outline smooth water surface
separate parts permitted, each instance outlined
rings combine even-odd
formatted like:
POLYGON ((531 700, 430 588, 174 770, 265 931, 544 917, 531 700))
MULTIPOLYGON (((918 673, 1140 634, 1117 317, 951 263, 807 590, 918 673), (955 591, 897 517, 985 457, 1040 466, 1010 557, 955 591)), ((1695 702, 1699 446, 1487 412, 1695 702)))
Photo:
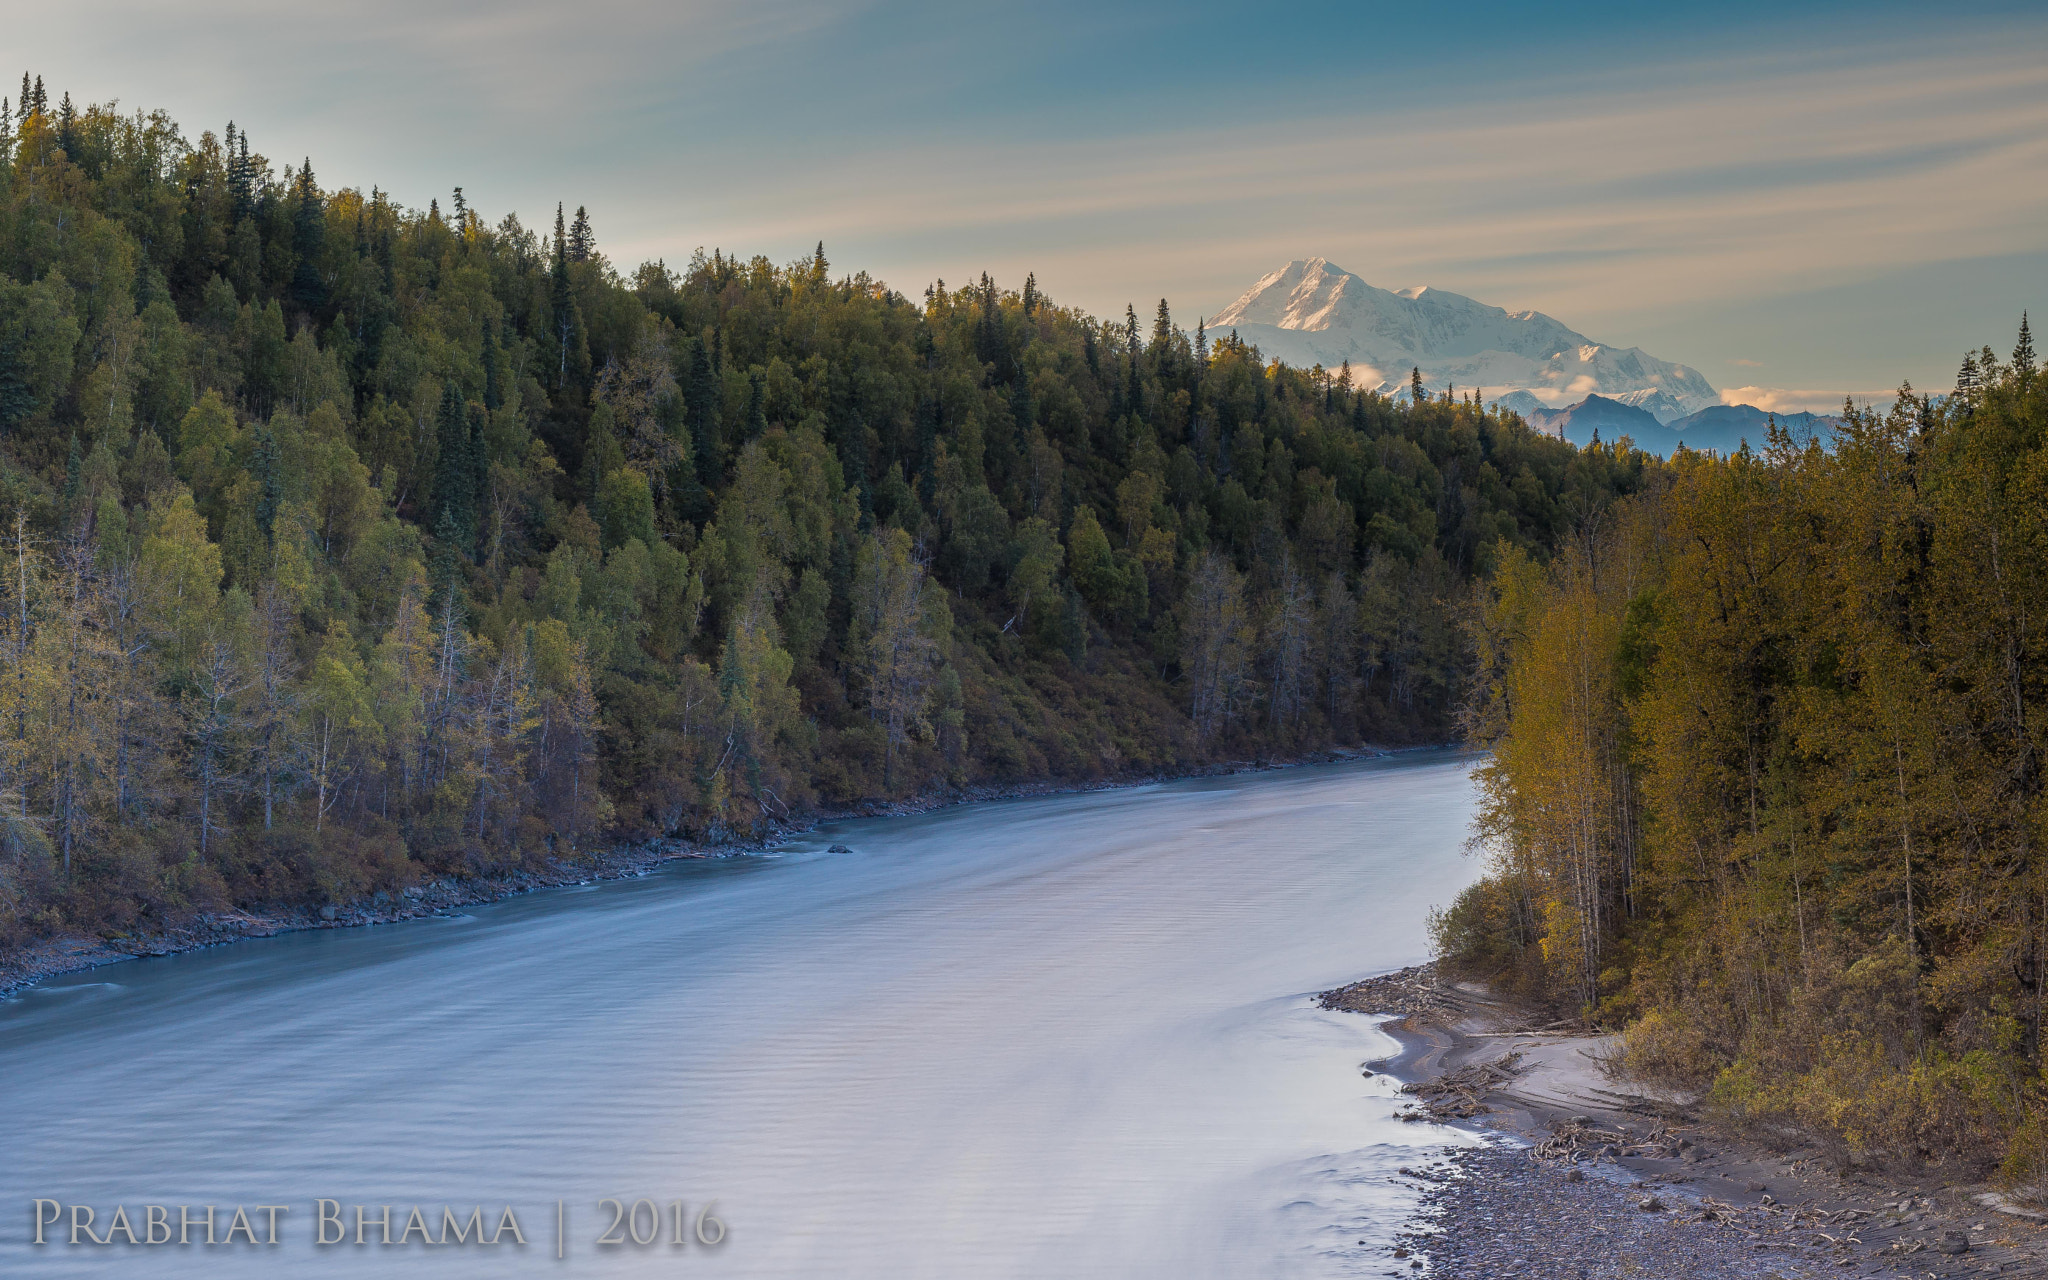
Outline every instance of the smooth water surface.
POLYGON ((1426 914, 1476 874, 1459 852, 1473 800, 1467 759, 1442 753, 948 809, 917 817, 836 823, 772 855, 675 864, 636 880, 548 892, 442 919, 289 936, 76 974, 0 1004, 0 1275, 194 1276, 726 1275, 755 1277, 1262 1277, 1385 1274, 1384 1241, 1413 1200, 1388 1177, 1400 1163, 1455 1136, 1392 1120, 1393 1089, 1357 1069, 1393 1046, 1363 1018, 1314 1010, 1309 992, 1424 958, 1426 914), (32 1198, 94 1204, 103 1227, 116 1204, 173 1206, 288 1204, 277 1247, 31 1247, 32 1198), (442 1205, 515 1207, 529 1246, 378 1246, 314 1247, 316 1196, 354 1205, 393 1205, 394 1237, 414 1204, 440 1229, 442 1205), (717 1249, 667 1244, 598 1248, 609 1196, 714 1209, 731 1234, 717 1249), (557 1260, 556 1201, 568 1225, 557 1260))

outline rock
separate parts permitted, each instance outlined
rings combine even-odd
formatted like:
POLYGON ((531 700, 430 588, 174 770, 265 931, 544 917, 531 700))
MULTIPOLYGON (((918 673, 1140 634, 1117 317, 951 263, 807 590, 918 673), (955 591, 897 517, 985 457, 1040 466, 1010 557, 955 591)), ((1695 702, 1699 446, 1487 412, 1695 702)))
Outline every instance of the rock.
POLYGON ((1743 1184, 1743 1191, 1750 1193, 1762 1193, 1767 1191, 1767 1185, 1759 1181, 1748 1181, 1743 1184))
POLYGON ((1947 1230, 1932 1245, 1938 1252, 1950 1255, 1959 1255, 1970 1251, 1971 1246, 1967 1236, 1963 1232, 1956 1230, 1947 1230))
POLYGON ((1392 1252, 1391 1256, 1398 1259, 1410 1257, 1410 1251, 1404 1247, 1397 1247, 1392 1252))
POLYGON ((1585 1176, 1582 1170, 1574 1168, 1568 1171, 1565 1176, 1568 1182, 1581 1183, 1585 1182, 1585 1176))
POLYGON ((322 906, 319 910, 319 916, 324 921, 334 921, 337 917, 337 908, 331 904, 327 904, 322 906))
POLYGON ((1639 1208, 1647 1212, 1656 1212, 1661 1211, 1667 1206, 1657 1197, 1653 1195, 1644 1198, 1639 1203, 1639 1208))
POLYGON ((834 854, 849 854, 853 852, 850 847, 842 843, 835 843, 828 848, 827 852, 834 854))

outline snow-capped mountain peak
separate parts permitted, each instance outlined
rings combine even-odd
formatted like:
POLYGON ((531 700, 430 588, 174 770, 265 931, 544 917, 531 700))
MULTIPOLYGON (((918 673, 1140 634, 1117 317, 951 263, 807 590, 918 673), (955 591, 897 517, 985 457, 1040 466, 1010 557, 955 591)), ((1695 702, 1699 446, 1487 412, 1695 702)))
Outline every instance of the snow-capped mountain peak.
POLYGON ((1612 397, 1658 392, 1641 407, 1660 416, 1694 412, 1720 401, 1713 387, 1696 370, 1657 359, 1635 348, 1614 348, 1579 333, 1534 309, 1512 312, 1428 285, 1391 291, 1377 288, 1321 257, 1295 260, 1267 275, 1208 323, 1212 331, 1235 329, 1240 337, 1289 362, 1333 367, 1348 360, 1360 385, 1402 383, 1409 368, 1420 367, 1427 385, 1477 386, 1488 398, 1523 389, 1545 403, 1561 405, 1595 392, 1612 397))

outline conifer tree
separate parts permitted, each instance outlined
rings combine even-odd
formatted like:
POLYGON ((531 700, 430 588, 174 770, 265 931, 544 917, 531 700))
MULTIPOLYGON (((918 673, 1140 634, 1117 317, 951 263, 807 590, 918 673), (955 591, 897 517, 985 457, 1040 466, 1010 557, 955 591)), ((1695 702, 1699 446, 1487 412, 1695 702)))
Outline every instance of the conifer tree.
POLYGON ((478 479, 467 405, 455 381, 446 381, 436 421, 437 457, 433 482, 431 512, 437 535, 448 539, 465 556, 474 549, 476 537, 478 479))
POLYGON ((1035 279, 1035 273, 1028 272, 1022 295, 1022 309, 1025 317, 1034 317, 1040 301, 1035 279))
POLYGON ((230 178, 234 207, 234 220, 238 222, 251 216, 255 210, 255 177, 249 154, 247 133, 245 129, 239 136, 237 142, 239 150, 230 171, 230 178))
POLYGON ((589 358, 579 305, 576 300, 568 268, 571 250, 569 238, 564 235, 562 206, 558 203, 554 242, 554 259, 551 275, 550 302, 552 336, 558 347, 556 390, 560 392, 568 387, 573 372, 579 380, 588 368, 589 358))
POLYGON ((686 424, 692 436, 698 481, 708 488, 715 488, 723 474, 724 451, 718 421, 718 389, 705 342, 699 339, 692 342, 688 383, 685 392, 686 424))
POLYGON ((485 384, 484 389, 484 405, 487 410, 496 411, 504 405, 501 366, 501 351, 498 339, 498 322, 487 316, 482 325, 482 361, 485 384))
POLYGON ((567 256, 569 261, 584 262, 589 260, 595 248, 589 219, 585 208, 580 205, 569 230, 567 256))
POLYGON ((2030 378, 2035 371, 2035 350, 2031 337, 2027 313, 2024 310, 2015 348, 2012 357, 2012 369, 2015 376, 2024 381, 2030 378))
POLYGON ((757 372, 749 372, 749 396, 747 424, 744 439, 749 440, 757 439, 766 432, 767 426, 763 376, 757 372))
POLYGON ((63 95, 58 112, 57 127, 57 142, 59 147, 67 156, 76 159, 77 152, 76 113, 71 101, 68 90, 63 95))
POLYGON ((325 240, 325 219, 323 205, 308 159, 298 172, 293 224, 293 250, 297 260, 290 288, 292 300, 299 309, 315 314, 326 306, 327 286, 320 270, 320 260, 325 240))

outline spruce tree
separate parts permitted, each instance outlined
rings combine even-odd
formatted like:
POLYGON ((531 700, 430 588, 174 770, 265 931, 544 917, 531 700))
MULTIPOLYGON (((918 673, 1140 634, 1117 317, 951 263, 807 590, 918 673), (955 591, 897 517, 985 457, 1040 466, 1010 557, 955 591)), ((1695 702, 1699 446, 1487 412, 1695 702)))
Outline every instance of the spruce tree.
POLYGON ((1967 407, 1973 403, 1978 383, 1978 367, 1974 352, 1965 352, 1956 382, 1955 395, 1958 400, 1967 407))
POLYGON ((75 162, 77 151, 76 116, 68 91, 62 97, 58 113, 57 143, 60 149, 75 162))
POLYGON ((838 425, 834 440, 845 481, 857 490, 860 508, 865 518, 873 510, 873 492, 869 477, 867 435, 865 423, 857 407, 850 407, 838 425))
POLYGON ((2024 381, 2032 376, 2035 369, 2035 352, 2031 337, 2027 312, 2023 311, 2022 321, 2019 329, 2017 342, 2012 357, 2012 368, 2014 376, 2024 381))
POLYGON ((568 268, 570 257, 570 240, 564 232, 562 206, 558 204, 554 241, 554 259, 551 272, 550 307, 551 334, 558 346, 557 392, 568 388, 572 369, 580 378, 587 366, 588 358, 579 306, 576 301, 568 268))
POLYGON ((438 536, 449 540, 462 554, 467 555, 475 544, 477 481, 473 464, 470 427, 466 401, 453 379, 446 381, 436 423, 437 454, 431 500, 432 520, 438 536))
POLYGON ((594 252, 594 240, 586 209, 580 205, 569 231, 567 258, 570 262, 587 262, 594 252))
POLYGON ((697 479, 708 489, 716 488, 722 475, 723 453, 718 420, 718 389, 705 342, 700 339, 692 342, 688 383, 685 392, 686 421, 695 445, 697 479))
POLYGON ((1419 407, 1424 402, 1424 395, 1423 384, 1418 366, 1411 368, 1411 405, 1419 407))
POLYGON ((248 148, 247 132, 243 131, 238 138, 239 152, 235 171, 238 175, 238 185, 235 191, 234 217, 237 222, 254 214, 255 208, 254 176, 248 148))
POLYGON ((484 404, 487 410, 495 411, 503 406, 503 395, 500 366, 500 346, 497 335, 497 322, 486 316, 482 326, 482 363, 485 383, 484 392, 484 404))
POLYGON ((320 258, 324 247, 325 229, 324 209, 308 159, 298 173, 293 225, 293 250, 297 260, 290 288, 291 301, 304 312, 316 313, 326 306, 327 290, 320 268, 320 258))
POLYGON ((1040 300, 1035 280, 1035 273, 1027 273, 1027 277, 1024 287, 1022 298, 1022 307, 1024 314, 1028 317, 1034 316, 1040 300))
POLYGON ((1005 349, 994 283, 985 272, 980 280, 981 307, 976 329, 976 356, 983 364, 995 367, 994 377, 997 382, 1003 381, 1000 368, 1005 349))
POLYGON ((758 439, 766 430, 764 378, 759 372, 749 372, 749 397, 748 414, 745 438, 749 440, 758 439))

